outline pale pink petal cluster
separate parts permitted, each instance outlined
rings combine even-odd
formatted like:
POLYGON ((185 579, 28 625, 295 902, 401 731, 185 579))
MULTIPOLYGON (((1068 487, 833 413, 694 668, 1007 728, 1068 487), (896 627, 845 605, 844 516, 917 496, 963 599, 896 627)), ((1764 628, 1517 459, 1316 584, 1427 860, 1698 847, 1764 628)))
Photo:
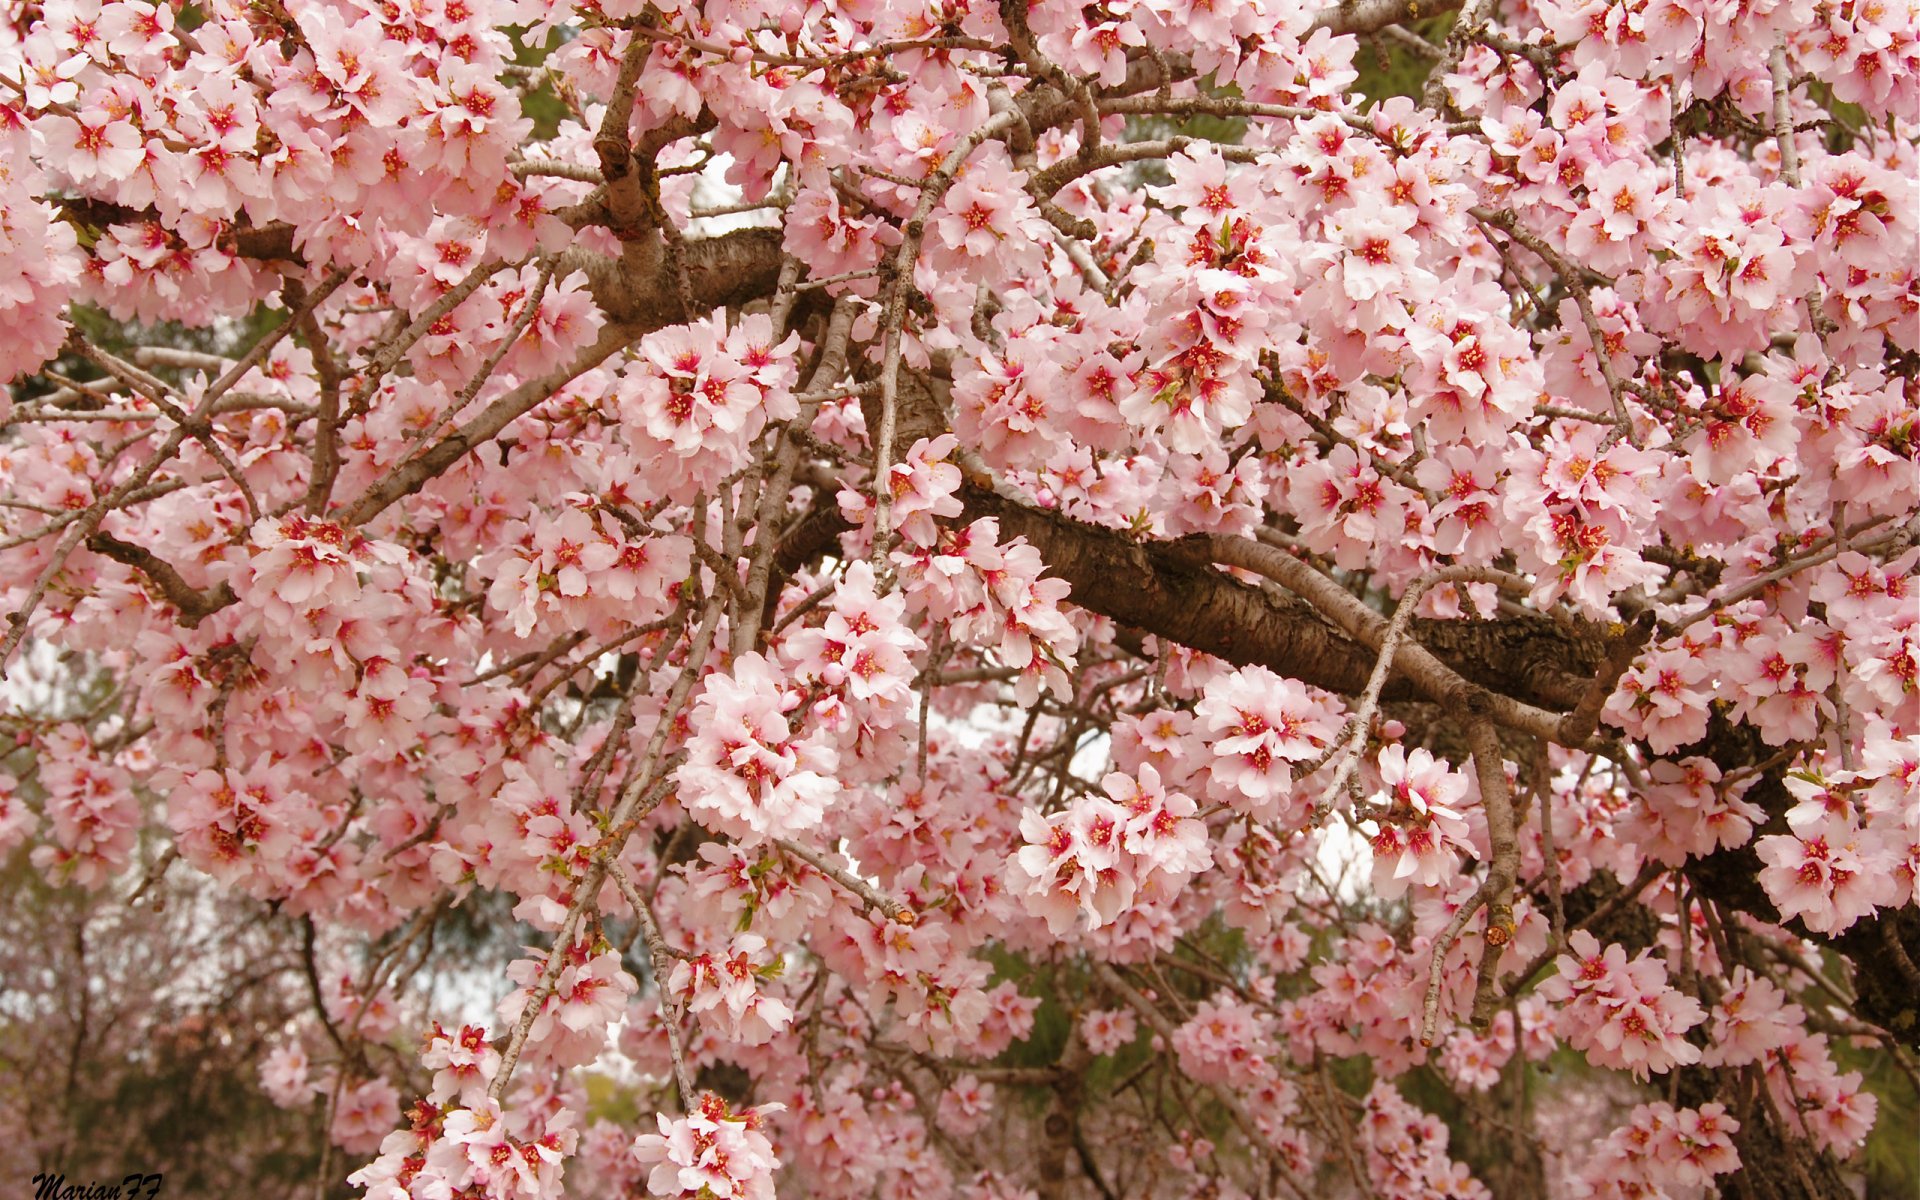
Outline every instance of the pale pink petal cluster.
POLYGON ((1364 1110, 1357 1120, 1357 1135, 1373 1190, 1380 1196, 1429 1196, 1460 1200, 1491 1200, 1491 1192, 1471 1175, 1466 1165, 1448 1156, 1451 1133, 1439 1117, 1410 1105, 1393 1085, 1384 1081, 1375 1083, 1364 1099, 1364 1110))
POLYGON ((913 667, 910 657, 925 649, 925 643, 905 624, 906 597, 896 594, 880 596, 871 563, 853 563, 836 583, 830 611, 822 624, 801 629, 784 645, 782 657, 799 680, 813 681, 842 693, 870 720, 900 717, 912 698, 913 667))
POLYGON ((1663 1101, 1636 1106, 1626 1123, 1594 1146, 1573 1174, 1573 1195, 1583 1200, 1624 1200, 1658 1194, 1677 1200, 1702 1200, 1716 1177, 1737 1170, 1741 1164, 1733 1139, 1742 1126, 1720 1102, 1676 1110, 1663 1101))
POLYGON ((283 1108, 297 1108, 309 1103, 321 1085, 311 1077, 312 1064, 303 1046, 296 1041, 278 1046, 265 1057, 260 1068, 261 1088, 277 1106, 283 1108))
POLYGON ((468 1024, 461 1027, 457 1033, 450 1033, 436 1022, 430 1031, 426 1048, 420 1057, 421 1064, 435 1073, 429 1099, 436 1104, 445 1104, 452 1100, 460 1106, 471 1108, 484 1102, 487 1091, 500 1067, 501 1055, 491 1044, 484 1026, 468 1024))
POLYGON ((765 314, 748 315, 730 322, 723 311, 689 324, 669 326, 641 340, 639 356, 621 375, 614 392, 631 447, 662 486, 690 482, 696 487, 713 484, 741 463, 768 422, 790 419, 799 412, 792 390, 798 374, 794 359, 799 344, 797 334, 778 342, 765 314))
POLYGON ((1083 1017, 1080 1024, 1081 1039, 1094 1054, 1110 1054, 1133 1042, 1137 1034, 1137 1021, 1132 1011, 1123 1008, 1094 1010, 1083 1017))
POLYGON ((1022 537, 1000 543, 998 520, 984 517, 963 529, 942 529, 934 545, 894 552, 904 589, 913 605, 947 624, 953 637, 978 639, 1000 664, 1018 672, 1015 691, 1022 704, 1033 704, 1044 689, 1059 698, 1069 695, 1069 670, 1074 666, 1081 636, 1060 607, 1072 589, 1064 580, 1043 575, 1044 564, 1037 550, 1022 537))
POLYGON ((1879 908, 1898 903, 1903 894, 1899 868, 1905 865, 1910 843, 1907 829, 1887 821, 1876 821, 1847 795, 1854 776, 1844 772, 1828 779, 1789 777, 1787 787, 1799 800, 1787 814, 1789 833, 1763 836, 1754 845, 1763 864, 1758 880, 1785 919, 1798 918, 1815 932, 1836 933, 1879 908))
POLYGON ((677 960, 668 980, 668 988, 677 995, 684 1009, 724 1029, 728 1041, 751 1046, 764 1045, 792 1022, 794 1013, 788 1004, 765 988, 768 980, 780 973, 780 960, 768 954, 766 939, 754 933, 739 933, 722 951, 697 953, 677 960))
POLYGON ((1404 894, 1409 884, 1425 888, 1437 886, 1456 874, 1456 850, 1471 852, 1472 844, 1460 806, 1469 791, 1469 780, 1422 746, 1409 751, 1397 742, 1381 750, 1376 766, 1385 795, 1385 811, 1370 842, 1374 858, 1373 883, 1380 896, 1391 898, 1404 894))
POLYGON ((679 1118, 657 1116, 658 1132, 637 1136, 631 1151, 643 1167, 652 1167, 646 1185, 652 1196, 708 1200, 774 1200, 774 1174, 781 1165, 763 1128, 766 1117, 785 1108, 778 1104, 765 1104, 738 1112, 712 1093, 703 1093, 693 1111, 679 1118))
POLYGON ((1059 812, 1046 816, 1030 808, 1021 815, 1020 832, 1025 843, 1008 860, 1008 886, 1031 914, 1043 918, 1056 936, 1064 935, 1078 922, 1091 931, 1113 923, 1135 904, 1145 908, 1174 899, 1192 875, 1213 861, 1204 826, 1194 816, 1196 805, 1188 795, 1163 791, 1156 769, 1143 763, 1137 775, 1112 772, 1102 782, 1105 795, 1083 794, 1059 812))
POLYGON ((1196 1081, 1250 1089, 1259 1087, 1275 1078, 1275 1068, 1269 1060, 1271 1019, 1245 1000, 1223 993, 1195 1005, 1192 1017, 1177 1029, 1171 1042, 1182 1072, 1196 1081))
POLYGON ((937 1116, 940 1125, 952 1134, 963 1136, 975 1133, 985 1126, 994 1112, 996 1087, 990 1083, 983 1083, 970 1073, 960 1076, 939 1095, 937 1116))
POLYGON ((43 808, 54 840, 35 847, 30 856, 33 865, 54 883, 69 882, 88 889, 101 888, 131 860, 142 812, 132 789, 132 778, 125 769, 97 756, 84 731, 75 724, 62 724, 48 731, 38 744, 45 761, 39 772, 40 784, 47 790, 43 808))
POLYGON ((1210 683, 1196 708, 1196 735, 1205 739, 1212 756, 1208 769, 1212 788, 1224 800, 1257 816, 1297 815, 1302 807, 1293 790, 1292 765, 1320 757, 1340 728, 1331 706, 1297 681, 1281 677, 1262 667, 1245 667, 1210 683))
POLYGON ((330 1139, 350 1155, 362 1155, 376 1150, 399 1116, 399 1091, 384 1078, 373 1078, 342 1090, 334 1107, 334 1116, 329 1131, 330 1139))
POLYGON ((1680 866, 1688 857, 1703 857, 1718 848, 1732 848, 1746 844, 1755 826, 1766 820, 1763 810, 1740 797, 1752 786, 1745 780, 1723 783, 1721 770, 1707 758, 1692 756, 1679 761, 1659 760, 1646 769, 1647 786, 1619 824, 1620 835, 1634 843, 1639 852, 1670 866, 1680 866))
MULTIPOLYGON (((622 968, 619 953, 611 949, 596 950, 591 942, 583 939, 555 952, 563 955, 563 965, 542 999, 526 1035, 526 1052, 563 1066, 577 1065, 595 1060, 605 1050, 612 1026, 623 1015, 628 998, 638 990, 637 981, 622 968)), ((498 1005, 498 1015, 510 1028, 520 1021, 538 992, 547 957, 543 955, 515 960, 508 968, 508 975, 519 985, 498 1005)))
POLYGON ((359 595, 361 565, 374 559, 393 560, 396 548, 378 546, 335 522, 291 515, 277 519, 263 518, 250 530, 251 556, 232 583, 236 593, 287 624, 318 609, 350 605, 359 595))
POLYGON ((682 803, 707 828, 749 842, 803 834, 819 824, 838 790, 832 776, 838 754, 819 738, 797 737, 786 715, 801 702, 801 697, 761 654, 749 653, 736 658, 730 671, 709 674, 694 706, 686 761, 677 772, 682 803))
POLYGON ((1583 1051, 1594 1065, 1631 1072, 1638 1078, 1701 1061, 1701 1050, 1686 1039, 1685 1033, 1707 1017, 1701 1003, 1671 985, 1665 965, 1645 950, 1630 962, 1619 944, 1603 947, 1591 933, 1580 929, 1569 937, 1570 953, 1556 959, 1557 974, 1540 985, 1539 995, 1560 1006, 1556 1030, 1573 1047, 1583 1051))

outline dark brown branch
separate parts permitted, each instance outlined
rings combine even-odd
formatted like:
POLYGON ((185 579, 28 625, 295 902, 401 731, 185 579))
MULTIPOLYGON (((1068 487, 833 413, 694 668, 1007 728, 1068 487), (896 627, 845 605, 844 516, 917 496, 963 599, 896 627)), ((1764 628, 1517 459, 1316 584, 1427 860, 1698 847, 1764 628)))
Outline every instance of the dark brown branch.
MULTIPOLYGON (((1003 541, 1021 535, 1041 553, 1050 574, 1072 585, 1071 603, 1129 628, 1202 651, 1238 665, 1259 665, 1326 690, 1352 695, 1365 689, 1375 652, 1342 634, 1308 605, 1243 582, 1214 567, 1202 549, 1187 542, 1148 541, 1020 504, 971 483, 962 488, 962 523, 989 516, 998 520, 1003 541)), ((1575 707, 1586 694, 1609 646, 1605 627, 1584 622, 1565 626, 1543 616, 1480 621, 1414 620, 1410 628, 1421 643, 1468 682, 1530 704, 1561 709, 1575 707)), ((834 549, 847 524, 830 498, 824 500, 781 541, 775 561, 783 577, 834 549)), ((1398 671, 1382 691, 1386 700, 1419 699, 1423 695, 1398 671)))
MULTIPOLYGON (((1037 548, 1052 574, 1072 584, 1072 603, 1138 629, 1241 665, 1259 665, 1330 691, 1356 695, 1365 688, 1375 652, 1344 635, 1305 603, 1279 597, 1215 568, 1202 545, 1187 541, 1141 541, 1118 532, 1016 503, 971 484, 962 490, 966 521, 989 515, 999 520, 1003 540, 1022 535, 1037 548)), ((1579 702, 1604 655, 1605 629, 1594 624, 1563 627, 1545 617, 1479 621, 1412 621, 1414 638, 1469 682, 1535 706, 1565 709, 1579 702)), ((1382 694, 1389 701, 1420 697, 1398 669, 1382 694)))
MULTIPOLYGON (((219 244, 244 258, 266 261, 283 261, 304 265, 303 257, 294 249, 294 225, 283 222, 276 222, 262 227, 238 226, 225 231, 218 239, 219 244)), ((117 225, 132 225, 160 221, 157 212, 150 208, 136 208, 90 197, 61 197, 56 201, 64 214, 86 226, 101 230, 117 225)))
POLYGON ((179 623, 193 629, 207 616, 233 602, 236 596, 225 582, 214 588, 203 590, 192 587, 172 565, 144 548, 102 532, 93 534, 86 541, 87 549, 135 569, 147 578, 168 602, 181 612, 179 623))
POLYGON ((1604 663, 1579 701, 1560 723, 1558 740, 1565 745, 1583 745, 1595 731, 1602 708, 1625 672, 1651 639, 1657 622, 1651 610, 1643 612, 1619 637, 1610 640, 1604 663))
MULTIPOLYGON (((656 237, 633 243, 620 259, 575 248, 564 253, 555 274, 561 278, 574 269, 585 271, 596 302, 611 319, 640 327, 642 333, 687 320, 681 309, 678 278, 667 262, 664 243, 656 237)), ((736 231, 720 237, 684 243, 683 262, 697 310, 703 312, 716 308, 732 308, 775 293, 781 262, 781 230, 755 228, 736 231)))

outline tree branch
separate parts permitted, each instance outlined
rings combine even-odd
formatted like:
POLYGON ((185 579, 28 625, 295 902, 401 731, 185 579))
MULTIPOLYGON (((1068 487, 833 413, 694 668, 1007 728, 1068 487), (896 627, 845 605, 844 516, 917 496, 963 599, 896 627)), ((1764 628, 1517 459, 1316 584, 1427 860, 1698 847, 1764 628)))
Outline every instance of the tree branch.
POLYGON ((230 586, 223 582, 218 587, 203 590, 192 587, 172 565, 144 548, 124 541, 108 533, 96 533, 86 539, 87 548, 98 554, 131 567, 146 577, 181 614, 179 624, 193 629, 206 617, 233 602, 236 598, 230 586))

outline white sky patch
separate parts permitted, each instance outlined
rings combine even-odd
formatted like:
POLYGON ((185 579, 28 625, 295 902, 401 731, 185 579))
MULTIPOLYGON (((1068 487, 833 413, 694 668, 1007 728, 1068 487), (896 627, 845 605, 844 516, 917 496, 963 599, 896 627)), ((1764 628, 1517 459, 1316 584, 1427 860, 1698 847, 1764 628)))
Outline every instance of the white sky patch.
MULTIPOLYGON (((774 202, 785 187, 787 172, 784 163, 775 175, 768 196, 769 206, 714 216, 696 216, 689 221, 683 231, 691 239, 713 238, 744 228, 780 225, 781 210, 774 202)), ((694 212, 731 208, 743 204, 746 199, 743 189, 727 181, 725 176, 734 161, 727 153, 717 153, 707 160, 694 180, 689 202, 694 212)))

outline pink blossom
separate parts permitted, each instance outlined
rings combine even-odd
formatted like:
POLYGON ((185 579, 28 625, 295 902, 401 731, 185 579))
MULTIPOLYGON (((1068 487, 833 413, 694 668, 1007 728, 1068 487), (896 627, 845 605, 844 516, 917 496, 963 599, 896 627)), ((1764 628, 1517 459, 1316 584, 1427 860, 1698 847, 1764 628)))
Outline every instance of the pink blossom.
POLYGON ((799 699, 781 686, 780 678, 765 658, 751 652, 736 659, 730 672, 710 674, 694 707, 695 736, 689 741, 687 762, 678 770, 684 804, 708 827, 741 839, 756 840, 802 834, 820 822, 837 790, 830 775, 838 759, 831 748, 813 739, 796 739, 785 714, 799 699))
MULTIPOLYGON (((627 998, 637 990, 638 984, 620 965, 620 955, 608 948, 596 953, 592 944, 582 939, 559 951, 564 963, 538 1008, 527 1035, 527 1047, 560 1065, 574 1065, 595 1060, 605 1047, 610 1026, 623 1014, 627 998)), ((501 1019, 510 1025, 518 1022, 534 1000, 545 966, 543 957, 516 959, 507 972, 519 986, 497 1006, 501 1019)), ((473 1066, 483 1070, 484 1058, 477 1058, 473 1066)))
POLYGON ((488 1040, 485 1027, 465 1024, 456 1034, 449 1034, 436 1023, 421 1058, 422 1065, 436 1072, 429 1098, 440 1105, 454 1099, 462 1107, 471 1108, 483 1102, 487 1089, 499 1069, 501 1057, 488 1040))
POLYGON ((277 1106, 284 1108, 298 1107, 310 1101, 315 1093, 317 1085, 310 1079, 310 1062, 305 1050, 298 1042, 291 1042, 275 1048, 261 1064, 261 1086, 277 1106))
POLYGON ((766 1117, 783 1109, 784 1105, 766 1104, 734 1114, 724 1100, 706 1092, 692 1112, 678 1119, 657 1116, 659 1132, 637 1136, 631 1150, 642 1165, 653 1167, 646 1183, 652 1195, 664 1197, 712 1196, 717 1200, 774 1200, 773 1174, 781 1164, 762 1128, 766 1117))
POLYGON ((1672 866, 1679 866, 1689 857, 1702 857, 1718 848, 1745 845, 1755 825, 1765 820, 1765 813, 1739 796, 1748 789, 1741 784, 1723 785, 1720 769, 1709 760, 1695 756, 1676 763, 1661 759, 1647 769, 1649 785, 1620 828, 1622 835, 1634 841, 1643 854, 1672 866))
POLYGON ((1471 850, 1467 824, 1457 807, 1468 791, 1468 780, 1435 758, 1424 748, 1416 748, 1410 753, 1398 742, 1383 749, 1376 764, 1387 799, 1388 812, 1373 839, 1375 887, 1387 898, 1403 894, 1409 882, 1425 887, 1433 887, 1454 875, 1456 862, 1452 847, 1471 850))
POLYGON ((344 1089, 336 1103, 329 1133, 334 1143, 350 1154, 357 1155, 368 1153, 376 1149, 399 1115, 399 1094, 397 1089, 385 1079, 376 1078, 344 1089))
POLYGON ((765 939, 753 933, 735 934, 728 948, 718 953, 700 953, 676 962, 667 986, 679 995, 687 1010, 697 1015, 712 1012, 726 1020, 729 1039, 747 1045, 763 1045, 792 1021, 794 1011, 781 999, 761 989, 765 980, 779 974, 779 960, 767 961, 765 939))
POLYGON ((952 1133, 963 1136, 974 1133, 983 1127, 992 1114, 996 1088, 990 1083, 981 1083, 974 1075, 966 1074, 959 1077, 941 1093, 938 1103, 940 1124, 952 1133))
POLYGON ((1338 730, 1325 705, 1313 698, 1304 686, 1259 667, 1249 667, 1223 677, 1210 687, 1195 710, 1213 755, 1209 769, 1212 783, 1235 802, 1257 812, 1282 811, 1293 790, 1290 764, 1316 758, 1338 730))
MULTIPOLYGON (((1802 799, 1787 815, 1791 833, 1764 836, 1754 844, 1763 864, 1758 880, 1779 909, 1783 919, 1797 917, 1816 932, 1839 932, 1882 905, 1892 905, 1900 892, 1893 872, 1897 852, 1885 845, 1876 827, 1861 828, 1846 805, 1836 811, 1820 803, 1817 794, 1802 799)), ((1810 791, 1814 789, 1804 781, 1794 780, 1810 791)))
POLYGON ((1236 1087, 1256 1087, 1271 1077, 1274 1069, 1262 1053, 1267 1040, 1268 1021, 1247 1003, 1221 996, 1196 1005, 1192 1018, 1176 1030, 1173 1044, 1182 1072, 1199 1082, 1225 1084, 1236 1087))
POLYGON ((1560 1007, 1557 1029, 1573 1048, 1583 1050, 1595 1065, 1632 1071, 1637 1078, 1700 1061, 1701 1050, 1683 1038, 1686 1031, 1703 1020, 1707 1013, 1694 998, 1671 988, 1664 965, 1644 951, 1629 963, 1619 945, 1608 945, 1603 952, 1593 935, 1581 929, 1569 937, 1570 954, 1556 959, 1557 975, 1540 985, 1539 995, 1560 1007))
POLYGON ((1102 1009, 1086 1014, 1081 1023, 1081 1036, 1090 1051, 1096 1054, 1110 1054, 1131 1043, 1137 1035, 1137 1022, 1130 1009, 1102 1009))
POLYGON ((1705 1196, 1714 1176, 1732 1172, 1742 1164, 1731 1137, 1742 1127, 1718 1102, 1676 1111, 1664 1102, 1636 1106, 1626 1125, 1612 1133, 1589 1153, 1576 1175, 1573 1194, 1579 1197, 1632 1197, 1652 1192, 1692 1200, 1705 1196))

